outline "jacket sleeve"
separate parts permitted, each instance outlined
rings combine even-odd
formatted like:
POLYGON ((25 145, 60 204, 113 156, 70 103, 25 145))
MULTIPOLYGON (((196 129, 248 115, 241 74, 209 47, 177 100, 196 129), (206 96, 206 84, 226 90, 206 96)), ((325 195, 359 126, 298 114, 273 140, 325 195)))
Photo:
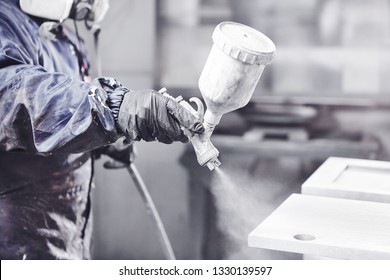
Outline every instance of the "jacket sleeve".
POLYGON ((39 61, 39 51, 26 48, 26 42, 18 42, 18 38, 0 22, 0 63, 0 151, 22 151, 33 154, 48 155, 59 152, 68 153, 76 153, 86 151, 115 142, 120 136, 116 131, 115 122, 111 113, 105 102, 107 96, 104 90, 89 83, 80 81, 67 74, 46 71, 44 67, 35 62, 34 58, 39 61))

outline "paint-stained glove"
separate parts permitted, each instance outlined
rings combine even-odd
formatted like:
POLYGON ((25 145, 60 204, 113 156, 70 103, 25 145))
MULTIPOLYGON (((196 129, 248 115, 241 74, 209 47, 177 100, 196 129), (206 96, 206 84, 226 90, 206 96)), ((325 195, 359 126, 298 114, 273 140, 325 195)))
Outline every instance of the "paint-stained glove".
POLYGON ((186 109, 174 100, 159 93, 153 90, 143 90, 141 91, 131 91, 125 94, 119 110, 118 119, 118 125, 129 141, 138 141, 142 139, 146 141, 153 141, 157 140, 164 143, 168 144, 174 141, 188 142, 188 138, 184 134, 181 126, 193 133, 202 133, 204 130, 202 123, 186 109))
POLYGON ((159 93, 153 90, 130 91, 114 78, 99 78, 93 82, 103 88, 107 94, 107 98, 106 102, 111 111, 119 129, 126 137, 129 142, 144 140, 147 141, 153 141, 157 140, 168 144, 174 141, 188 142, 188 138, 184 134, 181 126, 193 133, 202 133, 204 130, 202 123, 186 109, 174 100, 159 93))

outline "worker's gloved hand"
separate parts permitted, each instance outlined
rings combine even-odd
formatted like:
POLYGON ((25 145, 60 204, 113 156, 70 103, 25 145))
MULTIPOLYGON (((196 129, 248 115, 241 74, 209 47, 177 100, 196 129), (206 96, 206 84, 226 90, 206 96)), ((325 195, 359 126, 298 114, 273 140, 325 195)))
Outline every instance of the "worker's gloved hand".
POLYGON ((120 107, 118 117, 118 125, 129 141, 138 141, 142 139, 146 141, 153 141, 157 140, 164 143, 168 144, 174 141, 188 142, 188 137, 184 135, 183 131, 180 126, 182 126, 193 133, 202 133, 204 130, 202 123, 186 109, 174 100, 159 93, 153 90, 144 90, 140 91, 130 91, 125 94, 120 107))

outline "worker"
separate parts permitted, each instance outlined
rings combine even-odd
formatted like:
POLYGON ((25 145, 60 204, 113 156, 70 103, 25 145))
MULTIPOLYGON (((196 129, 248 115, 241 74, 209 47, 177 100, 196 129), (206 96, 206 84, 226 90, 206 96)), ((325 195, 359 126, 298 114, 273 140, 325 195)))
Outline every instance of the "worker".
POLYGON ((175 101, 152 90, 132 91, 115 79, 102 77, 89 82, 88 77, 89 65, 85 56, 85 50, 78 35, 62 24, 65 19, 85 21, 89 27, 102 19, 109 1, 99 0, 74 1, 70 0, 0 0, 0 212, 0 259, 90 259, 92 213, 91 208, 91 188, 93 172, 92 151, 124 139, 126 143, 143 140, 167 143, 188 141, 181 128, 185 128, 194 133, 201 133, 204 129, 200 121, 175 101))

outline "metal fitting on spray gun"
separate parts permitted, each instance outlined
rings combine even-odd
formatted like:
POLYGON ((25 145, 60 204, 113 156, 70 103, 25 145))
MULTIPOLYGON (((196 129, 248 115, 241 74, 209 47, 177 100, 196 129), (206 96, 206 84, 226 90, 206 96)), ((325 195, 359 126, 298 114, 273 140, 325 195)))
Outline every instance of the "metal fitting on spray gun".
POLYGON ((204 124, 205 130, 202 134, 193 134, 189 131, 187 129, 183 129, 185 134, 190 140, 194 148, 197 158, 198 163, 202 166, 207 166, 211 171, 218 167, 221 163, 218 158, 220 152, 215 148, 210 139, 215 126, 211 126, 204 122, 203 123, 204 111, 204 106, 202 102, 199 98, 195 97, 190 98, 189 101, 195 103, 197 107, 197 111, 185 100, 180 96, 175 98, 168 93, 166 88, 163 88, 158 91, 161 94, 174 100, 190 112, 204 124))

